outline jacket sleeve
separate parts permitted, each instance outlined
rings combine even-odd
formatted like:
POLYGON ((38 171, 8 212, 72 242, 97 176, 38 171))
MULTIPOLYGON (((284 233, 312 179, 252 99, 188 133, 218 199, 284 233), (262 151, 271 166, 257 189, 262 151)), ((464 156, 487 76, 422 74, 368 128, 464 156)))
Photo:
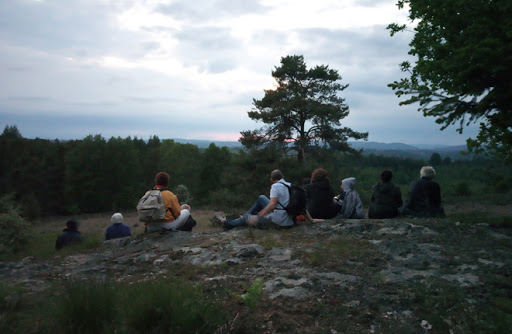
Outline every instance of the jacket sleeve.
POLYGON ((169 218, 171 222, 178 218, 181 214, 181 207, 178 200, 177 196, 174 193, 170 192, 170 195, 167 200, 165 204, 167 212, 166 214, 166 218, 169 218))

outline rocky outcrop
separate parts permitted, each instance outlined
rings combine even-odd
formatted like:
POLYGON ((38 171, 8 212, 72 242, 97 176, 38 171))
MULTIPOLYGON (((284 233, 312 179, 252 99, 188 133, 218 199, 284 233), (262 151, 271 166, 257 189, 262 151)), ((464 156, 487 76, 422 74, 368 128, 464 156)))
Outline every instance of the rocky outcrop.
POLYGON ((270 301, 289 300, 340 305, 347 309, 371 309, 374 302, 379 304, 377 312, 383 317, 404 323, 420 323, 410 305, 401 302, 401 291, 415 283, 439 280, 458 287, 466 294, 465 298, 473 303, 482 297, 483 277, 488 274, 507 276, 512 273, 511 230, 497 230, 483 224, 469 226, 444 220, 428 219, 394 219, 390 220, 333 220, 317 224, 305 224, 286 230, 257 230, 244 228, 206 233, 174 232, 162 235, 158 233, 107 241, 96 250, 67 256, 57 256, 49 261, 27 258, 21 262, 0 262, 0 277, 7 282, 23 282, 27 290, 37 293, 45 290, 53 280, 83 275, 98 275, 125 282, 156 279, 177 274, 176 270, 188 266, 198 268, 194 281, 213 288, 251 282, 262 278, 265 297, 270 301))

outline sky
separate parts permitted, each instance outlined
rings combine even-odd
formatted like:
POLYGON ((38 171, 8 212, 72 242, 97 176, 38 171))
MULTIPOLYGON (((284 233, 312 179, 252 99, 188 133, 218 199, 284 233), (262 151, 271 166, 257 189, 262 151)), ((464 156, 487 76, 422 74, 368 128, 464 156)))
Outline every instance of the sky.
POLYGON ((275 88, 271 72, 287 55, 303 55, 308 68, 321 64, 337 70, 348 87, 339 94, 350 108, 350 113, 341 124, 359 132, 369 132, 368 140, 386 143, 457 145, 465 144, 467 137, 476 137, 477 125, 466 128, 461 136, 454 125, 442 131, 434 118, 424 118, 417 105, 399 106, 400 100, 387 84, 403 77, 398 64, 405 60, 413 60, 408 54, 412 31, 390 37, 386 27, 389 23, 408 23, 406 10, 398 10, 395 0, 177 0, 0 0, 0 132, 8 125, 15 125, 25 138, 78 139, 93 135, 148 138, 155 135, 162 139, 174 138, 231 141, 238 140, 241 131, 259 128, 264 125, 250 119, 246 113, 252 109, 253 99, 262 99, 265 89, 275 88))

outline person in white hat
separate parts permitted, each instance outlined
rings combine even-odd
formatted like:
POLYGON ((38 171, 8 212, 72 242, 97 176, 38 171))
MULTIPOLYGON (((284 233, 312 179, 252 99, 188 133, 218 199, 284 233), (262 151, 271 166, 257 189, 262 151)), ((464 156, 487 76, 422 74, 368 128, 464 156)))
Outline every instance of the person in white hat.
POLYGON ((105 236, 105 240, 109 240, 117 238, 122 238, 124 237, 131 236, 131 232, 129 226, 123 224, 123 218, 122 214, 118 212, 119 213, 114 213, 111 218, 112 225, 109 226, 106 231, 105 236))

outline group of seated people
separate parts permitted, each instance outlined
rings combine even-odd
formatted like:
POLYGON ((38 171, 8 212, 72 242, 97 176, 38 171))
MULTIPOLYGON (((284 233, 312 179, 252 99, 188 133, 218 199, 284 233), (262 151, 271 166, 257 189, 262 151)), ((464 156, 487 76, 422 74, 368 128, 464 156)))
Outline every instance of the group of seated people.
MULTIPOLYGON (((168 189, 170 178, 168 174, 164 172, 158 172, 155 177, 155 185, 153 189, 157 189, 161 191, 163 201, 165 210, 165 217, 162 221, 145 225, 147 232, 160 232, 163 230, 169 230, 191 231, 196 223, 190 216, 191 207, 187 204, 180 204, 176 195, 168 189)), ((78 229, 80 222, 76 220, 72 219, 67 221, 66 227, 57 238, 55 246, 57 250, 69 245, 81 243, 83 240, 82 234, 78 229)), ((111 220, 111 225, 107 227, 105 234, 105 240, 109 240, 131 236, 130 227, 123 223, 124 218, 122 214, 118 212, 112 215, 111 220)))
MULTIPOLYGON (((261 228, 268 226, 289 227, 294 225, 296 220, 303 220, 311 222, 320 222, 330 218, 351 219, 360 219, 366 217, 361 198, 355 189, 356 179, 352 177, 343 179, 341 185, 341 194, 337 195, 330 183, 327 171, 321 167, 313 171, 311 178, 306 178, 303 186, 306 192, 307 199, 306 210, 303 216, 293 217, 287 213, 286 209, 291 197, 288 188, 292 185, 285 180, 281 170, 272 171, 270 177, 271 185, 269 197, 263 195, 259 196, 252 207, 240 217, 235 219, 228 219, 221 213, 216 214, 215 218, 218 224, 227 229, 245 225, 261 228)), ((430 166, 423 166, 420 172, 420 178, 411 183, 407 200, 404 205, 400 189, 391 182, 393 175, 390 170, 384 169, 380 176, 381 181, 373 186, 367 218, 374 219, 394 218, 400 215, 422 217, 444 216, 444 212, 441 203, 440 186, 433 180, 436 171, 430 166)))
MULTIPOLYGON (((373 186, 370 199, 370 205, 367 218, 374 219, 394 218, 400 215, 419 217, 428 217, 443 216, 444 212, 441 203, 440 185, 432 180, 435 176, 435 169, 431 166, 423 166, 420 171, 420 178, 412 182, 409 187, 408 197, 404 205, 400 189, 392 183, 393 172, 385 168, 380 175, 380 182, 373 186)), ((327 171, 322 168, 318 168, 312 174, 310 179, 305 180, 304 187, 307 193, 307 210, 312 217, 325 219, 336 218, 364 218, 365 214, 362 202, 355 188, 356 179, 352 177, 343 179, 341 186, 342 193, 334 197, 334 190, 330 184, 327 171)))
MULTIPOLYGON (((423 166, 420 171, 420 178, 410 184, 407 201, 403 203, 400 189, 391 182, 393 175, 387 168, 380 173, 380 182, 373 186, 367 218, 374 219, 394 218, 400 215, 420 217, 428 217, 443 216, 444 212, 441 204, 440 185, 434 181, 435 171, 432 166, 423 166)), ((365 213, 361 199, 358 193, 355 189, 356 179, 352 177, 343 179, 340 188, 342 192, 337 196, 330 183, 327 170, 318 168, 313 171, 311 178, 306 179, 303 186, 307 197, 306 211, 302 218, 311 222, 320 222, 330 218, 351 219, 364 219, 365 213)), ((228 219, 219 213, 214 217, 220 225, 228 229, 244 225, 262 228, 272 225, 283 227, 289 227, 295 224, 296 218, 289 215, 286 210, 290 197, 288 189, 291 185, 279 170, 273 170, 270 178, 271 184, 270 197, 260 195, 252 207, 243 215, 236 219, 228 219)), ((155 189, 161 190, 162 197, 165 208, 165 218, 157 223, 145 224, 148 232, 167 230, 191 231, 195 223, 190 214, 191 207, 186 204, 180 204, 176 195, 167 189, 170 178, 166 172, 159 172, 155 178, 155 189)), ((66 227, 58 237, 55 246, 57 250, 67 245, 83 242, 83 238, 78 228, 79 222, 72 219, 67 221, 66 227)), ((123 215, 118 212, 112 215, 111 220, 112 225, 107 228, 105 234, 105 240, 131 236, 130 228, 123 223, 123 215)))
MULTIPOLYGON (((66 222, 66 228, 61 232, 57 238, 55 246, 56 250, 59 250, 66 246, 69 246, 74 244, 78 244, 83 242, 83 237, 79 229, 80 221, 73 219, 71 219, 66 222)), ((123 223, 124 219, 123 215, 118 212, 112 215, 111 220, 111 225, 107 227, 105 234, 105 240, 109 240, 131 236, 131 231, 129 226, 123 223)))

